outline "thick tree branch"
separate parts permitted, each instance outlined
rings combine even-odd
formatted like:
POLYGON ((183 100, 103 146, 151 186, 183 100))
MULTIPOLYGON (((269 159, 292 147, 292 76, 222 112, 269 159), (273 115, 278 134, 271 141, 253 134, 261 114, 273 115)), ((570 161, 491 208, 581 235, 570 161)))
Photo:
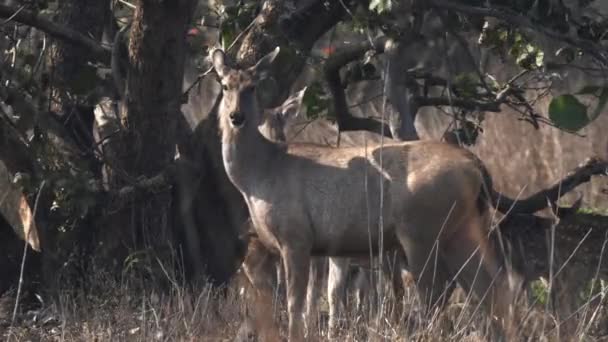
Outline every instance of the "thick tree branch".
POLYGON ((279 21, 279 25, 284 35, 291 41, 295 42, 300 46, 302 50, 308 51, 318 39, 337 23, 342 20, 349 10, 353 9, 357 4, 365 1, 335 1, 315 0, 309 2, 279 21))
POLYGON ((332 55, 326 62, 324 68, 325 78, 333 99, 333 104, 338 126, 340 131, 351 131, 364 130, 384 135, 388 137, 392 137, 391 131, 389 126, 381 122, 371 118, 358 118, 353 116, 350 112, 340 74, 340 69, 347 64, 362 57, 368 50, 373 49, 379 52, 383 52, 387 41, 387 37, 381 37, 374 40, 371 45, 368 41, 348 47, 332 55))
POLYGON ((332 70, 339 69, 347 64, 363 57, 367 51, 372 50, 382 54, 385 50, 386 43, 388 42, 388 38, 384 36, 376 38, 371 42, 367 40, 356 44, 349 45, 332 54, 330 58, 327 59, 324 66, 325 70, 332 70))
POLYGON ((608 53, 604 47, 591 41, 583 39, 577 39, 566 35, 560 34, 515 12, 506 8, 498 7, 487 8, 467 5, 456 1, 444 0, 429 0, 426 5, 442 10, 452 10, 458 12, 482 16, 488 16, 503 20, 514 26, 528 28, 538 32, 552 39, 564 42, 581 49, 593 57, 603 65, 608 67, 608 53))
POLYGON ((80 33, 58 24, 42 16, 27 10, 20 10, 11 6, 4 5, 0 5, 0 18, 11 18, 11 20, 27 25, 43 31, 53 37, 59 39, 81 46, 90 50, 96 57, 105 62, 110 61, 110 49, 104 47, 97 42, 80 33))
POLYGON ((314 0, 308 1, 292 13, 286 13, 282 1, 268 0, 263 2, 262 9, 256 18, 253 26, 244 38, 237 54, 237 63, 242 66, 251 65, 264 55, 273 50, 278 44, 282 51, 273 67, 275 78, 277 85, 275 94, 270 94, 272 98, 265 105, 269 107, 277 106, 287 98, 292 84, 300 74, 304 66, 310 50, 315 42, 331 28, 344 18, 348 11, 354 9, 358 3, 365 3, 365 1, 334 1, 314 0))
POLYGON ((554 203, 562 196, 569 192, 582 183, 588 182, 593 175, 608 175, 608 162, 597 158, 590 158, 583 164, 570 172, 567 176, 550 187, 540 191, 526 199, 516 200, 509 198, 491 189, 491 193, 493 205, 501 212, 509 214, 530 214, 546 208, 550 203, 554 203))

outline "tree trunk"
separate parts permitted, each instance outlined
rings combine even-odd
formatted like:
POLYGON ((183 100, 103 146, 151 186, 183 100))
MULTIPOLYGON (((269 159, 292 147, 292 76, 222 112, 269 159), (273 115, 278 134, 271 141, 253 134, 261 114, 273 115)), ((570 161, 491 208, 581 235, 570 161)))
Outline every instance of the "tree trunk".
MULTIPOLYGON (((129 46, 129 63, 124 107, 120 114, 121 122, 120 144, 111 144, 119 150, 110 152, 116 159, 109 181, 110 188, 116 190, 133 183, 137 178, 154 176, 166 170, 174 160, 177 138, 177 118, 179 114, 186 47, 186 33, 193 7, 194 0, 155 1, 137 0, 132 24, 129 46)), ((110 244, 102 251, 121 265, 130 252, 147 249, 148 266, 158 266, 155 257, 166 267, 178 260, 175 249, 171 216, 172 198, 170 189, 164 188, 121 204, 121 208, 113 215, 100 240, 110 244)))

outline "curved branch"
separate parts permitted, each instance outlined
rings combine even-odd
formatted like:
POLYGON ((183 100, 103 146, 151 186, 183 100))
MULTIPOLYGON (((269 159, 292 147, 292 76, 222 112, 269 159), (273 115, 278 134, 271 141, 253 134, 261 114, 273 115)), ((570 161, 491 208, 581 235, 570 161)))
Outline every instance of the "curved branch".
POLYGON ((340 69, 347 64, 364 56, 368 50, 373 49, 379 52, 383 52, 387 41, 387 37, 378 37, 371 44, 367 41, 348 47, 332 55, 326 62, 324 66, 324 70, 325 78, 333 99, 333 104, 339 130, 342 131, 352 131, 365 130, 379 134, 383 134, 388 137, 392 137, 389 126, 377 120, 370 118, 362 118, 354 117, 350 112, 340 74, 340 69))
POLYGON ((597 158, 590 158, 583 164, 570 172, 567 176, 550 187, 540 191, 525 199, 517 200, 512 199, 491 189, 491 200, 494 207, 506 214, 530 214, 548 207, 550 203, 555 203, 559 198, 572 190, 582 183, 588 182, 593 175, 608 175, 608 162, 597 158))
POLYGON ((0 5, 0 18, 11 18, 11 20, 27 25, 43 31, 51 36, 71 43, 89 49, 96 57, 105 62, 110 61, 110 49, 104 47, 94 40, 78 32, 57 24, 38 14, 27 10, 20 10, 11 6, 4 5, 0 5))

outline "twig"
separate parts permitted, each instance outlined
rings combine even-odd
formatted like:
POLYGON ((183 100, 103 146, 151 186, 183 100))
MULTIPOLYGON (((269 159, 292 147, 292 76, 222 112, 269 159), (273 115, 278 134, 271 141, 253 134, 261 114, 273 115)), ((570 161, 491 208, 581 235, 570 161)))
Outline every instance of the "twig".
POLYGON ((14 14, 9 17, 4 21, 1 24, 0 22, 0 26, 4 26, 5 25, 14 19, 25 7, 25 5, 22 5, 14 14))
POLYGON ((136 9, 136 6, 124 0, 119 0, 119 2, 128 7, 132 9, 136 9))

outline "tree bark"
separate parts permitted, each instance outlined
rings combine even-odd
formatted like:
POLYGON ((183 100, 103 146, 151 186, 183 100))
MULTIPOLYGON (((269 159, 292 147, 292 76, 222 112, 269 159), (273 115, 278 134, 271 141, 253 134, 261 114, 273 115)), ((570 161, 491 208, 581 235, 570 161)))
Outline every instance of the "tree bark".
MULTIPOLYGON (((127 83, 123 109, 120 115, 121 122, 120 143, 109 146, 118 150, 112 152, 114 168, 121 171, 110 173, 109 189, 117 189, 129 185, 142 176, 151 177, 162 172, 172 164, 175 155, 177 138, 177 119, 180 113, 181 95, 186 47, 186 34, 194 4, 194 0, 158 1, 137 0, 130 36, 127 83)), ((171 189, 164 187, 142 199, 135 199, 114 214, 111 220, 113 226, 105 231, 101 240, 109 243, 112 247, 104 251, 121 263, 128 253, 135 250, 148 249, 148 266, 157 266, 156 256, 163 267, 170 266, 178 260, 173 248, 174 238, 171 216, 172 204, 171 189)))

